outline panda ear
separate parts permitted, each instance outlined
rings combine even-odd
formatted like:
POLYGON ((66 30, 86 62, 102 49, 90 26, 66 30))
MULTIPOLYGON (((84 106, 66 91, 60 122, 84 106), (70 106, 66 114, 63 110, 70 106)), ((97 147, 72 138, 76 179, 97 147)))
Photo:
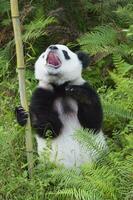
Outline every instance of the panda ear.
POLYGON ((86 68, 90 63, 90 57, 87 53, 79 51, 75 53, 77 54, 77 55, 82 64, 83 68, 86 68))

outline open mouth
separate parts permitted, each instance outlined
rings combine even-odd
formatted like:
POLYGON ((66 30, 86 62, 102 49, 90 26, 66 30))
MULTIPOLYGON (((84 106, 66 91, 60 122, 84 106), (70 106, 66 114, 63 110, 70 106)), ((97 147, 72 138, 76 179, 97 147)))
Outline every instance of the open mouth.
POLYGON ((55 68, 59 68, 61 66, 61 62, 58 56, 55 52, 50 51, 47 57, 47 64, 51 67, 55 68))

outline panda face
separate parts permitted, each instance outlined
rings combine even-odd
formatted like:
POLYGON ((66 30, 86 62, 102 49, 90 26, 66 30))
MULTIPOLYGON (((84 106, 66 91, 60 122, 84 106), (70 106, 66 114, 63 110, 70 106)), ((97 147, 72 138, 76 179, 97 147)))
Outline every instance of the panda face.
POLYGON ((57 44, 58 45, 52 45, 48 47, 44 53, 42 53, 38 59, 35 64, 35 77, 40 81, 42 81, 48 83, 61 84, 67 81, 73 82, 71 81, 77 81, 77 82, 82 79, 81 75, 83 63, 82 62, 77 54, 73 52, 67 47, 65 45, 61 45, 57 44))

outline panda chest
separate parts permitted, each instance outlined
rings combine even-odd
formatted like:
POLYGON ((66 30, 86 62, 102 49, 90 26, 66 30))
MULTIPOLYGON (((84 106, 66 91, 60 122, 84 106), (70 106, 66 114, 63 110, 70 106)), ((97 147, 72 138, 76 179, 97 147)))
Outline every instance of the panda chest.
POLYGON ((78 106, 76 101, 71 98, 67 98, 69 97, 65 98, 57 98, 54 103, 54 108, 57 112, 60 120, 62 122, 63 128, 62 126, 61 134, 66 135, 72 134, 75 130, 79 129, 81 126, 78 119, 78 106))

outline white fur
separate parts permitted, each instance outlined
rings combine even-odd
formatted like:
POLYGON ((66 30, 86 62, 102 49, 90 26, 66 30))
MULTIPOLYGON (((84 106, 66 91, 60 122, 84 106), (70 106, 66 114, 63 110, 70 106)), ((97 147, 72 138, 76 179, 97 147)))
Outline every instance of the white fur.
POLYGON ((40 87, 44 89, 46 89, 52 91, 53 91, 53 86, 50 84, 43 81, 39 81, 38 87, 40 87))
POLYGON ((35 78, 47 85, 49 83, 53 82, 56 84, 62 84, 67 81, 78 82, 79 85, 80 83, 84 81, 81 76, 82 67, 82 63, 81 62, 78 58, 78 56, 67 47, 63 45, 55 45, 58 49, 56 52, 58 56, 61 61, 62 65, 58 69, 50 67, 47 63, 46 60, 48 55, 50 51, 50 50, 48 47, 44 53, 42 53, 38 59, 35 64, 35 78), (68 60, 66 60, 62 51, 63 50, 67 51, 70 57, 70 59, 68 60))
MULTIPOLYGON (((77 113, 78 109, 77 103, 73 100, 72 99, 68 99, 69 106, 71 106, 73 110, 74 111, 69 114, 64 114, 63 109, 61 102, 61 99, 57 99, 55 103, 55 108, 58 112, 61 120, 63 124, 63 127, 60 135, 56 138, 51 140, 50 160, 55 162, 58 164, 63 164, 67 167, 71 167, 75 166, 77 167, 86 162, 91 162, 96 159, 97 155, 94 149, 89 150, 83 147, 79 142, 74 139, 74 135, 75 131, 81 128, 81 126, 77 117, 77 113)), ((43 139, 38 136, 36 136, 38 148, 38 151, 39 155, 43 155, 43 153, 47 147, 47 140, 43 139)), ((105 141, 105 139, 102 132, 98 133, 100 134, 94 135, 94 136, 98 145, 101 146, 106 146, 105 141)))

